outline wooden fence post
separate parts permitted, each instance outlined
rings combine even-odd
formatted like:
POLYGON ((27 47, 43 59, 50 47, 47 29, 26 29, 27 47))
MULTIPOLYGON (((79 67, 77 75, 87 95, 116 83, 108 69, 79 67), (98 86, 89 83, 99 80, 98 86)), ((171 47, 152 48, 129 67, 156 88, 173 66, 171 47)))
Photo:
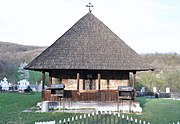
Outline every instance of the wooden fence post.
MULTIPOLYGON (((120 124, 120 113, 118 113, 118 124, 120 124)), ((122 124, 124 124, 123 121, 122 124)))
POLYGON ((88 113, 88 124, 90 124, 90 113, 88 113))
POLYGON ((136 118, 135 120, 135 124, 137 124, 138 123, 136 118))
POLYGON ((86 124, 86 114, 84 114, 84 124, 86 124))
POLYGON ((143 121, 139 120, 139 124, 142 124, 142 122, 143 121))
POLYGON ((107 124, 107 111, 105 111, 105 124, 107 124))
POLYGON ((82 124, 82 115, 80 115, 79 121, 80 119, 80 124, 82 124))
POLYGON ((133 118, 132 117, 130 118, 131 124, 133 124, 133 118))
POLYGON ((94 112, 92 112, 92 124, 94 124, 95 120, 94 122, 94 112))
POLYGON ((70 118, 68 118, 68 124, 70 124, 70 118))
POLYGON ((96 115, 96 123, 98 124, 98 118, 99 112, 97 110, 96 115))
POLYGON ((126 119, 127 123, 128 124, 129 120, 129 119, 128 115, 126 119))
POLYGON ((101 110, 100 117, 100 124, 104 124, 102 122, 102 112, 101 110))
POLYGON ((76 118, 76 124, 78 124, 78 117, 76 116, 75 120, 76 118))
POLYGON ((116 118, 116 113, 114 112, 113 116, 114 114, 113 118, 114 116, 114 124, 116 124, 116 120, 115 116, 116 118))
POLYGON ((111 111, 109 111, 109 124, 111 124, 111 111))
POLYGON ((72 117, 72 124, 74 124, 74 117, 72 117))
POLYGON ((124 124, 124 115, 122 115, 122 124, 124 124))

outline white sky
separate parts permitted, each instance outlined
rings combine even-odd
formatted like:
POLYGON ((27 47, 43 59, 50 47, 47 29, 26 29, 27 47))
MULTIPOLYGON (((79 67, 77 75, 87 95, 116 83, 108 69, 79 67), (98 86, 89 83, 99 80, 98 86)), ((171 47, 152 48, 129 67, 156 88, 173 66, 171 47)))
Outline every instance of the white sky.
POLYGON ((132 48, 139 53, 147 53, 164 52, 162 53, 175 52, 180 53, 180 0, 0 0, 0 41, 17 43, 20 44, 29 45, 48 46, 50 45, 63 34, 76 22, 88 12, 88 8, 84 7, 90 2, 95 6, 92 9, 92 13, 98 18, 123 40, 132 48))

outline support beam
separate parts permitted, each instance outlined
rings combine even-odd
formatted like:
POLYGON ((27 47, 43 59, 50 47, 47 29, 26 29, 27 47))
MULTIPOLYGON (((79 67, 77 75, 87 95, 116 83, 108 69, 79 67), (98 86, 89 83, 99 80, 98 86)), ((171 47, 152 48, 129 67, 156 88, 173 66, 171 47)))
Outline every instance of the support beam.
POLYGON ((132 85, 133 89, 135 89, 136 77, 136 72, 137 71, 133 72, 133 87, 132 85))
POLYGON ((45 71, 43 69, 42 74, 42 90, 41 101, 45 101, 44 100, 46 96, 45 95, 45 71))
POLYGON ((45 71, 43 69, 42 74, 42 90, 44 90, 45 86, 45 71))
POLYGON ((127 84, 128 82, 127 86, 130 86, 130 79, 128 79, 128 81, 127 84))
POLYGON ((108 78, 107 81, 107 90, 109 90, 109 83, 110 83, 108 78))
POLYGON ((52 79, 51 72, 49 72, 49 79, 48 86, 50 87, 52 83, 52 79))
POLYGON ((62 84, 62 78, 59 78, 59 83, 62 84))
POLYGON ((79 73, 77 73, 77 90, 79 90, 79 81, 80 77, 79 73))
POLYGON ((101 81, 101 76, 102 75, 98 74, 98 90, 102 89, 101 88, 100 79, 101 81))

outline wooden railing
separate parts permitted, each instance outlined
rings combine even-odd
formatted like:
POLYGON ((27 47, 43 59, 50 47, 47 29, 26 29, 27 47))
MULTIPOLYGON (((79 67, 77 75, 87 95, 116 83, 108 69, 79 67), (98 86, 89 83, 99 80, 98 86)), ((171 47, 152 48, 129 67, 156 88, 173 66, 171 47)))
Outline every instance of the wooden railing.
MULTIPOLYGON (((82 91, 74 90, 65 90, 64 99, 68 99, 72 101, 118 101, 118 91, 116 90, 80 90, 82 91)), ((42 101, 59 101, 59 97, 54 95, 52 95, 50 90, 46 90, 42 91, 42 101)))

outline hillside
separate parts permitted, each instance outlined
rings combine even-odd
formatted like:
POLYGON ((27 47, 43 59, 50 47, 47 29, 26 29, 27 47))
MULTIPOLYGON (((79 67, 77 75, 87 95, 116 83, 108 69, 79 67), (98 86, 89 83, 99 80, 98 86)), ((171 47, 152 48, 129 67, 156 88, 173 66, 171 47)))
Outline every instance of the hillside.
POLYGON ((17 68, 20 64, 22 62, 29 62, 38 55, 46 48, 44 47, 30 46, 15 44, 14 43, 0 42, 0 80, 6 77, 11 81, 17 80, 16 73, 17 68))
POLYGON ((168 87, 171 89, 171 92, 180 92, 180 58, 180 54, 175 53, 171 53, 165 54, 156 53, 154 54, 147 54, 141 55, 152 65, 157 69, 153 72, 142 72, 138 74, 137 78, 140 85, 138 86, 140 87, 143 85, 148 90, 152 91, 153 87, 158 87, 158 89, 164 92, 165 92, 165 88, 168 87))
POLYGON ((177 69, 180 69, 180 54, 174 53, 163 54, 161 53, 156 53, 152 54, 143 54, 142 57, 144 58, 152 65, 156 68, 156 71, 173 71, 177 69))
POLYGON ((9 61, 12 59, 13 60, 12 62, 16 64, 18 64, 20 62, 25 61, 29 62, 30 61, 45 49, 47 47, 45 47, 29 46, 16 44, 12 43, 2 42, 0 42, 0 60, 4 60, 9 61))

